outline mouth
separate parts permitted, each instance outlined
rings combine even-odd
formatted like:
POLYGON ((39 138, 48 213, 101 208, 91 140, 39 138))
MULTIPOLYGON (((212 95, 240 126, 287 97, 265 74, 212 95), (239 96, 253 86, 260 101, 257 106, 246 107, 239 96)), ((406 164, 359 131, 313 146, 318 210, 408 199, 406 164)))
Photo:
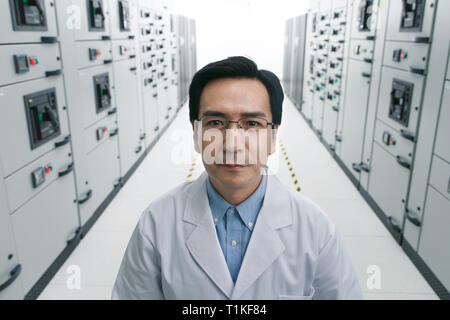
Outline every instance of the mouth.
POLYGON ((233 170, 237 170, 247 167, 246 165, 229 164, 220 164, 219 166, 224 168, 226 169, 233 170))

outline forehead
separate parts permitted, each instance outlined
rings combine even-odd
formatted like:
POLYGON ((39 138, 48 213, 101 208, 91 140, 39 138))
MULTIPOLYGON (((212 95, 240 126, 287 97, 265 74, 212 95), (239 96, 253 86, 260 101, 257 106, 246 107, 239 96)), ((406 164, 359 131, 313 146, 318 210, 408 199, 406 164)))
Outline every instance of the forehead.
POLYGON ((237 115, 241 113, 252 112, 263 112, 267 117, 271 117, 269 93, 263 83, 256 79, 240 78, 226 78, 213 80, 205 86, 200 97, 199 116, 205 111, 210 110, 219 111, 229 115, 237 115))

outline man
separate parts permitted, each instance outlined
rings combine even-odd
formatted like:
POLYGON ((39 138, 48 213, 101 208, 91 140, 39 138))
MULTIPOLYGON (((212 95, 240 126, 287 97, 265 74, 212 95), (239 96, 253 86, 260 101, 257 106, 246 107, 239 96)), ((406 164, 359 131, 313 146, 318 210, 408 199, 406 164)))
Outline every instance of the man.
POLYGON ((273 175, 268 173, 266 166, 268 156, 274 152, 277 130, 281 122, 283 94, 279 79, 271 72, 258 69, 254 62, 244 57, 233 57, 209 64, 195 74, 189 89, 190 120, 193 128, 196 152, 202 152, 205 170, 196 181, 184 183, 151 203, 141 216, 128 245, 112 293, 112 299, 361 299, 362 294, 354 269, 332 222, 315 204, 301 195, 290 191, 273 175))

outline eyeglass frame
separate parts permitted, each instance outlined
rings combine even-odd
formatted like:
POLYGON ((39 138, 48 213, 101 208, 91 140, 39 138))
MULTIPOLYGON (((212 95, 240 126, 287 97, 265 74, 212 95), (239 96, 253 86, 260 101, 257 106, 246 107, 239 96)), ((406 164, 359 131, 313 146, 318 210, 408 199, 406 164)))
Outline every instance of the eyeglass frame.
POLYGON ((233 123, 237 123, 239 129, 244 129, 240 124, 241 121, 245 119, 250 119, 254 118, 261 119, 265 121, 266 121, 266 130, 271 124, 272 128, 270 129, 274 129, 274 126, 277 124, 273 122, 270 122, 266 119, 262 117, 257 116, 247 117, 242 118, 238 120, 228 120, 226 117, 220 116, 204 115, 198 119, 194 120, 202 122, 202 119, 206 117, 213 117, 222 118, 227 122, 224 128, 226 131, 229 127, 230 122, 233 123))

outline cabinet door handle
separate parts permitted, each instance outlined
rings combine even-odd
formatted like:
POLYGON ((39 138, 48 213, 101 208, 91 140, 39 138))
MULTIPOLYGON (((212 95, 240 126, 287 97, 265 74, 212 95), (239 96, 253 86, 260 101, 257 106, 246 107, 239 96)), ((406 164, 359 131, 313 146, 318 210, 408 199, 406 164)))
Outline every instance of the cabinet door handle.
POLYGON ((370 75, 372 74, 363 72, 362 75, 364 77, 369 78, 372 76, 370 75))
POLYGON ((136 148, 135 152, 136 154, 141 152, 142 148, 142 146, 138 146, 140 147, 136 148))
POLYGON ((117 112, 117 108, 112 108, 114 109, 109 110, 107 114, 110 115, 111 115, 117 112))
POLYGON ((389 222, 394 231, 400 234, 402 230, 401 229, 398 222, 397 221, 394 217, 390 216, 388 218, 388 222, 389 222))
POLYGON ((83 199, 79 200, 78 201, 79 204, 83 204, 84 203, 90 199, 93 193, 92 189, 89 189, 86 194, 86 195, 83 199))
POLYGON ((370 169, 368 165, 364 163, 360 163, 359 165, 360 169, 368 173, 369 171, 370 173, 370 169))
POLYGON ((108 60, 104 60, 104 64, 108 64, 112 63, 112 59, 106 59, 108 60))
POLYGON ((69 133, 63 140, 55 142, 55 148, 61 147, 62 146, 68 143, 71 139, 71 135, 69 133))
POLYGON ((407 169, 410 169, 411 168, 411 164, 408 160, 403 157, 399 156, 396 157, 398 164, 399 164, 403 167, 407 169))
POLYGON ((373 63, 373 59, 367 58, 362 59, 365 61, 363 62, 369 63, 373 63))
POLYGON ((410 67, 410 72, 416 74, 421 75, 425 75, 425 69, 416 68, 412 67, 410 67))
POLYGON ((402 137, 413 142, 416 142, 415 136, 412 132, 402 129, 400 131, 402 137))
POLYGON ((141 140, 145 139, 146 135, 146 133, 143 133, 140 137, 139 139, 141 140))
POLYGON ((332 109, 333 111, 338 112, 339 112, 339 108, 335 106, 333 106, 332 109))
POLYGON ((70 173, 73 169, 74 164, 73 162, 69 164, 65 170, 58 172, 58 176, 61 177, 62 177, 70 173))
POLYGON ((361 168, 360 168, 359 164, 355 163, 352 163, 352 166, 353 170, 359 173, 361 172, 361 168))
POLYGON ((82 227, 78 227, 75 231, 74 233, 75 233, 73 237, 71 239, 67 240, 67 245, 69 245, 75 240, 79 238, 81 238, 82 231, 82 227))
POLYGON ((428 37, 416 37, 414 41, 416 43, 428 43, 430 42, 430 38, 428 37))
POLYGON ((60 75, 62 73, 60 69, 57 70, 47 71, 46 70, 45 75, 47 77, 60 75))
POLYGON ((42 36, 41 38, 41 42, 46 43, 55 43, 59 40, 58 39, 57 37, 53 37, 49 36, 51 37, 42 36))
POLYGON ((20 264, 18 264, 11 270, 9 274, 10 278, 0 285, 0 292, 2 291, 11 285, 17 278, 20 274, 22 269, 20 264))
POLYGON ((413 224, 416 226, 420 227, 421 226, 421 222, 418 215, 417 214, 413 212, 408 209, 405 210, 405 211, 407 219, 413 224))
POLYGON ((117 135, 117 134, 119 130, 119 128, 117 128, 112 132, 110 133, 110 137, 112 137, 116 135, 117 135))
POLYGON ((119 187, 117 186, 121 185, 123 179, 122 178, 122 177, 118 178, 117 180, 113 185, 114 188, 119 187))
POLYGON ((136 71, 136 67, 132 67, 128 70, 132 71, 136 71))

